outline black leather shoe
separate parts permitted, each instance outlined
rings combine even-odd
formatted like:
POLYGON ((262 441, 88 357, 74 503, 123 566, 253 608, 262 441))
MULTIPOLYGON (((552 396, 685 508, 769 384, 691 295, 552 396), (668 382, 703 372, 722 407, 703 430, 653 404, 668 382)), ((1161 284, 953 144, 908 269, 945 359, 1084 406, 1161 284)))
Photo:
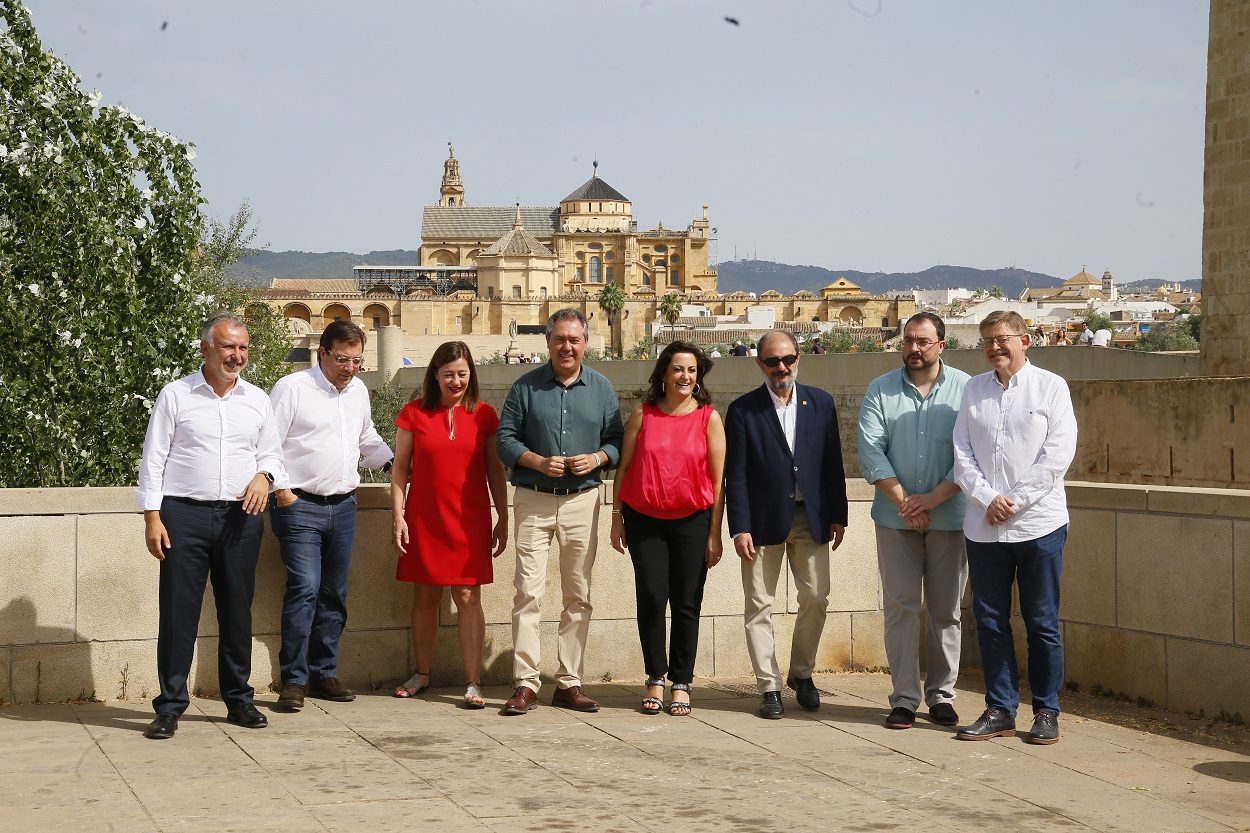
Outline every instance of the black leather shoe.
POLYGON ((803 709, 810 711, 817 711, 820 707, 820 700, 819 693, 811 678, 801 678, 792 676, 787 679, 786 684, 796 692, 796 700, 803 709))
POLYGON ((246 704, 228 709, 227 721, 245 728, 262 728, 268 725, 267 719, 253 704, 246 704))
POLYGON ((929 719, 936 724, 944 726, 956 726, 959 721, 958 715, 950 703, 943 702, 932 705, 928 711, 929 719))
POLYGON ((969 726, 959 729, 956 734, 957 738, 963 740, 984 740, 996 737, 1010 737, 1015 735, 1015 720, 1004 710, 992 707, 987 709, 975 723, 969 726))
POLYGON ((177 729, 179 716, 171 713, 161 713, 152 721, 144 732, 144 737, 151 739, 168 739, 173 737, 177 729))
POLYGON ((761 717, 767 719, 781 719, 784 714, 784 707, 781 700, 781 695, 779 691, 770 691, 764 693, 761 705, 759 711, 761 717))
POLYGON ((1042 710, 1035 713, 1034 720, 1031 729, 1026 738, 1027 743, 1046 745, 1057 743, 1059 736, 1059 731, 1057 721, 1057 715, 1047 710, 1042 710))
POLYGON ((885 727, 893 729, 908 729, 912 727, 915 720, 915 712, 900 706, 893 709, 885 720, 885 727))

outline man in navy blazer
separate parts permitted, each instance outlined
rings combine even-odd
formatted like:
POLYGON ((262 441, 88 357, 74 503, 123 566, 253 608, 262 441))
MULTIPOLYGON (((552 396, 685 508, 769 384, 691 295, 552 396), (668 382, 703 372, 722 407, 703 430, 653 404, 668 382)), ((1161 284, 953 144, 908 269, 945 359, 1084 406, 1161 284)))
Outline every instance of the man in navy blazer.
POLYGON ((776 658, 772 622, 772 608, 782 564, 787 557, 797 592, 799 610, 795 619, 787 684, 796 691, 796 699, 807 711, 820 709, 819 695, 811 679, 825 619, 830 585, 830 551, 841 544, 849 516, 836 410, 832 397, 826 391, 796 383, 800 354, 793 334, 774 330, 760 339, 756 362, 765 376, 765 384, 733 401, 727 410, 726 499, 730 533, 740 559, 745 600, 744 617, 748 649, 763 701, 759 711, 763 718, 780 719, 784 712, 780 695, 783 680, 776 658))

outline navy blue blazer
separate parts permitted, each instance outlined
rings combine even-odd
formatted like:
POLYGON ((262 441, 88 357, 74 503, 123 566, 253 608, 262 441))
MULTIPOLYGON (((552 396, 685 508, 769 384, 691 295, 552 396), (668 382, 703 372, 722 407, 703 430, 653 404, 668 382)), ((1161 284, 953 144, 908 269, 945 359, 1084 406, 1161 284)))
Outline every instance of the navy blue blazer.
POLYGON ((831 524, 848 524, 848 504, 836 409, 832 396, 820 389, 796 383, 793 395, 797 401, 795 451, 791 454, 766 385, 735 399, 728 408, 726 419, 726 507, 731 537, 749 531, 756 546, 772 546, 786 541, 794 521, 796 483, 803 493, 805 511, 815 542, 828 543, 831 524))

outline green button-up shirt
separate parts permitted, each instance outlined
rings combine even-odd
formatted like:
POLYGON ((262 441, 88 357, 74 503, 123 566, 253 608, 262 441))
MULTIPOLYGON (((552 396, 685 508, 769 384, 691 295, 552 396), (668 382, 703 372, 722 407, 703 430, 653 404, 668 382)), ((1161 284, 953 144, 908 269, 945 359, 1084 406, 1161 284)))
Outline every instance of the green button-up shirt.
MULTIPOLYGON (((860 411, 858 428, 860 465, 865 479, 870 483, 892 477, 897 478, 908 494, 928 493, 946 479, 954 482, 953 469, 954 458, 953 431, 968 374, 943 362, 941 373, 926 397, 922 397, 903 367, 875 379, 869 386, 860 411)), ((965 498, 960 492, 930 511, 930 529, 951 531, 963 529, 965 498)), ((897 506, 878 489, 870 512, 874 522, 886 528, 905 529, 909 526, 899 514, 897 506)))
POLYGON ((550 362, 521 375, 511 387, 504 404, 497 436, 498 453, 503 463, 512 470, 511 482, 515 485, 579 490, 600 484, 602 469, 615 467, 619 461, 623 432, 619 400, 611 383, 600 373, 583 365, 578 378, 566 388, 557 380, 550 362), (568 473, 558 478, 552 478, 533 469, 518 466, 517 461, 528 450, 544 457, 590 454, 603 450, 610 463, 581 477, 568 473))

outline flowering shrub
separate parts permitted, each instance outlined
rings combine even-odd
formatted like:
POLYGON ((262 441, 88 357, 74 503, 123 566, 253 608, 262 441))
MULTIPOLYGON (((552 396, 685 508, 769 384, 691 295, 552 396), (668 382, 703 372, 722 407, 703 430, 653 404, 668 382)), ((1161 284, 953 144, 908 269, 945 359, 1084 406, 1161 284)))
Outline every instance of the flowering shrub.
POLYGON ((203 228, 192 146, 150 125, 121 106, 101 106, 99 92, 84 93, 77 74, 42 47, 25 8, 14 0, 0 0, 0 305, 0 445, 4 450, 0 487, 115 485, 133 483, 149 410, 162 385, 199 367, 199 327, 218 306, 217 286, 196 268, 195 251, 203 228))

